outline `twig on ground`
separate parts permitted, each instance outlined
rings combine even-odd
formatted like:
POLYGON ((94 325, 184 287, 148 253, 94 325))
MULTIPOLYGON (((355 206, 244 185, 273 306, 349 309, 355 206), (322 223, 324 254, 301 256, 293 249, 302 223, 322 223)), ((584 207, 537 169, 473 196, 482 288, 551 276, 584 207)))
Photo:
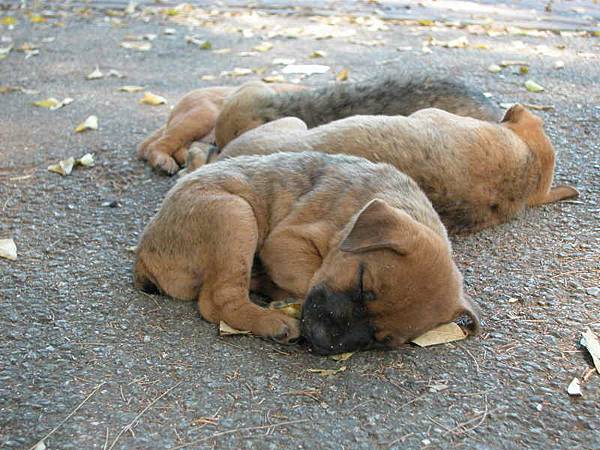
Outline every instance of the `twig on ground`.
POLYGON ((132 429, 132 428, 140 417, 147 411, 159 400, 165 396, 181 384, 181 382, 179 382, 161 394, 148 404, 129 424, 122 428, 113 441, 108 449, 108 450, 112 450, 123 433, 132 429))
POLYGON ((40 443, 44 441, 48 438, 54 433, 63 425, 92 397, 106 382, 103 382, 96 386, 93 390, 74 410, 53 429, 48 433, 41 439, 28 449, 30 450, 34 450, 40 443))
POLYGON ((198 440, 185 443, 176 447, 172 447, 171 450, 176 450, 191 446, 196 446, 201 443, 226 435, 246 431, 252 431, 257 430, 274 428, 308 421, 308 419, 300 419, 298 420, 286 421, 277 423, 258 426, 241 427, 220 432, 214 434, 198 440))
POLYGON ((480 367, 478 363, 478 362, 474 356, 467 348, 460 344, 457 344, 457 346, 467 353, 472 359, 474 361, 476 369, 477 374, 481 373, 480 372, 480 367))

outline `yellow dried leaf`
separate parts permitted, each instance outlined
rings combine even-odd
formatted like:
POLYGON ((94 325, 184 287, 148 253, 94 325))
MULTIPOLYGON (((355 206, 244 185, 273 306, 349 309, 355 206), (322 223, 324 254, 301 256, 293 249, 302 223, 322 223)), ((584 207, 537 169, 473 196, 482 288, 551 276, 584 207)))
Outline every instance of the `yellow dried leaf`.
POLYGON ((592 35, 596 37, 600 37, 600 30, 596 30, 592 32, 592 35))
POLYGON ((47 22, 47 19, 42 16, 38 15, 34 15, 30 17, 30 21, 33 23, 43 23, 47 22))
POLYGON ((252 333, 249 331, 244 331, 235 329, 231 327, 226 323, 224 321, 220 321, 219 328, 219 335, 223 336, 238 335, 247 335, 252 333))
POLYGON ((309 372, 318 374, 322 376, 332 376, 344 371, 346 371, 347 367, 343 366, 337 369, 318 369, 310 368, 306 370, 309 372))
POLYGON ((140 91, 144 90, 144 87, 140 86, 132 85, 126 85, 118 88, 118 91, 130 93, 140 92, 140 91))
POLYGON ((348 80, 349 72, 349 70, 345 68, 344 67, 336 76, 336 80, 339 81, 344 81, 348 80))
POLYGON ((216 79, 216 76, 212 75, 202 75, 200 78, 205 81, 211 81, 216 79))
POLYGON ((150 92, 145 92, 143 97, 140 101, 139 103, 144 104, 155 106, 160 105, 168 103, 167 102, 166 98, 163 97, 152 93, 150 92))
POLYGON ((565 65, 564 61, 560 60, 556 60, 558 61, 555 61, 554 66, 555 69, 562 69, 566 66, 565 65))
POLYGON ((48 171, 57 173, 63 176, 66 176, 70 174, 75 164, 75 158, 71 157, 60 161, 56 164, 50 165, 47 169, 48 171))
POLYGON ((525 82, 525 86, 526 88, 529 92, 533 92, 535 93, 544 91, 544 87, 540 85, 534 81, 530 79, 525 82))
POLYGON ((327 52, 319 50, 315 50, 308 56, 311 58, 318 58, 325 57, 327 56, 327 52))
POLYGON ((223 48, 221 49, 217 49, 212 51, 213 54, 226 54, 231 52, 231 48, 223 48))
POLYGON ((97 130, 98 128, 98 120, 97 116, 93 115, 91 115, 82 123, 77 126, 75 130, 77 132, 83 132, 89 130, 97 130))
POLYGON ((0 86, 0 94, 4 94, 12 92, 20 91, 21 89, 22 88, 11 86, 0 86))
POLYGON ((352 357, 354 353, 355 352, 345 352, 347 353, 343 353, 335 355, 330 356, 330 358, 336 361, 341 362, 346 361, 352 357))
POLYGON ((426 347, 465 339, 467 335, 456 323, 453 322, 445 324, 435 328, 412 340, 412 342, 421 347, 426 347))
POLYGON ((0 24, 8 26, 17 24, 17 20, 13 17, 11 16, 5 16, 0 19, 0 24))
POLYGON ((528 66, 520 66, 519 69, 519 73, 522 75, 526 74, 530 71, 529 70, 528 66))
POLYGON ((253 49, 260 52, 266 52, 272 49, 273 48, 273 44, 269 42, 264 42, 254 47, 253 49))
POLYGON ((80 158, 75 161, 75 165, 80 165, 86 167, 91 167, 95 164, 94 155, 90 153, 87 153, 80 158))
POLYGON ((289 316, 297 319, 301 319, 302 304, 298 302, 278 301, 269 303, 269 309, 277 310, 289 316))
POLYGON ((492 65, 488 66, 487 70, 493 73, 497 73, 501 71, 503 69, 498 65, 494 64, 490 64, 492 65))
POLYGON ((430 19, 423 19, 418 21, 418 24, 422 26, 432 26, 434 25, 434 21, 430 19))
POLYGON ((50 97, 46 99, 33 102, 34 106, 47 108, 49 109, 55 107, 61 103, 55 98, 50 97))
POLYGON ((529 64, 528 62, 519 60, 503 60, 500 62, 500 66, 505 67, 513 65, 526 66, 530 65, 529 64))
POLYGON ((0 239, 0 257, 11 260, 17 260, 17 250, 16 245, 13 239, 0 239))
POLYGON ((285 83, 287 80, 281 75, 273 75, 271 76, 267 76, 262 78, 262 82, 263 81, 267 83, 285 83))

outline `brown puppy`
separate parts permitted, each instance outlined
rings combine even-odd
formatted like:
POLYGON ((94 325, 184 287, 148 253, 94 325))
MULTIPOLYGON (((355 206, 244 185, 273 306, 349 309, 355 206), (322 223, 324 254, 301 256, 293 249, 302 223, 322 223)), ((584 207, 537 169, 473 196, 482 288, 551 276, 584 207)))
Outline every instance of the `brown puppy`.
MULTIPOLYGON (((497 124, 459 116, 435 109, 421 110, 409 116, 356 116, 308 130, 305 124, 297 118, 280 119, 250 131, 230 143, 216 156, 220 159, 247 154, 268 154, 281 151, 319 151, 332 154, 341 153, 364 157, 372 161, 389 163, 413 178, 425 192, 447 227, 454 232, 471 232, 507 221, 528 206, 539 205, 577 196, 577 190, 568 186, 551 187, 555 164, 554 148, 543 131, 543 121, 520 105, 515 105, 507 111, 501 124, 497 124)), ((193 162, 198 165, 203 162, 199 159, 193 162)))
POLYGON ((441 324, 466 314, 471 320, 471 331, 476 332, 479 326, 477 314, 463 293, 462 278, 453 260, 445 229, 427 198, 411 179, 387 164, 375 164, 362 158, 318 153, 281 153, 263 157, 240 157, 206 166, 180 179, 167 195, 160 210, 145 229, 138 245, 134 273, 135 285, 149 292, 158 290, 178 299, 198 301, 199 311, 205 319, 214 323, 224 321, 231 326, 287 343, 301 335, 298 321, 278 311, 261 308, 249 300, 250 289, 277 299, 288 297, 304 299, 301 332, 318 352, 325 354, 368 348, 376 344, 399 345, 441 324))
MULTIPOLYGON (((154 168, 165 172, 171 175, 177 172, 186 160, 189 147, 194 141, 201 141, 209 144, 214 142, 214 127, 226 97, 236 91, 239 87, 213 87, 193 90, 183 96, 170 113, 167 124, 153 132, 139 147, 137 153, 139 158, 147 161, 154 168)), ((276 84, 271 84, 271 89, 275 92, 297 91, 307 89, 302 86, 291 84, 276 84)))
POLYGON ((416 111, 426 108, 437 108, 459 115, 497 122, 501 116, 501 110, 481 92, 473 89, 460 81, 452 78, 395 71, 393 75, 381 76, 374 79, 353 83, 336 83, 305 92, 277 93, 266 84, 259 82, 251 82, 244 85, 226 100, 215 127, 215 137, 217 146, 221 148, 238 136, 248 130, 283 117, 298 117, 311 128, 354 115, 402 115, 407 116, 416 111))

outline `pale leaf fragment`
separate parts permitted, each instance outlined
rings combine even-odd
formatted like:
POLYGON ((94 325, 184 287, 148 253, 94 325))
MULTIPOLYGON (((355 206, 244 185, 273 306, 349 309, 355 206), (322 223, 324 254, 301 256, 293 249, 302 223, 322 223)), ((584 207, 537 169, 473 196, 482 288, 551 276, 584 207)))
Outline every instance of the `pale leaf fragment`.
POLYGON ((347 370, 347 366, 341 366, 340 368, 336 369, 326 369, 310 368, 306 370, 309 372, 318 374, 322 376, 332 376, 347 370))
POLYGON ((272 49, 273 48, 273 44, 269 42, 264 42, 254 47, 253 50, 255 50, 259 52, 266 52, 272 49))
POLYGON ((345 353, 338 354, 334 355, 331 355, 330 358, 336 361, 341 362, 347 361, 349 359, 353 356, 354 352, 347 352, 345 353))
POLYGON ((104 74, 100 71, 98 66, 96 66, 95 70, 88 74, 86 77, 87 80, 91 80, 100 79, 104 77, 104 74))
POLYGON ((222 49, 217 49, 212 51, 213 54, 226 54, 231 53, 232 49, 230 48, 220 48, 222 49))
POLYGON ((53 111, 61 108, 73 102, 75 100, 72 98, 68 97, 66 98, 54 105, 49 107, 49 109, 53 111))
POLYGON ((110 69, 107 75, 107 76, 112 77, 120 78, 124 78, 125 76, 120 72, 114 69, 110 69))
POLYGON ((526 107, 526 108, 534 110, 549 111, 555 110, 555 106, 553 105, 541 105, 525 103, 522 105, 526 107))
POLYGON ((597 372, 600 374, 600 342, 598 338, 592 330, 588 327, 582 335, 580 342, 580 344, 586 348, 590 354, 597 372))
POLYGON ((97 130, 98 128, 98 117, 94 115, 91 115, 83 122, 76 127, 75 131, 79 133, 79 132, 83 132, 89 130, 97 130))
POLYGON ((325 57, 327 56, 327 52, 319 50, 315 50, 308 56, 311 58, 320 58, 325 57))
POLYGON ((16 245, 13 239, 0 239, 0 257, 11 260, 17 260, 17 250, 16 245))
POLYGON ((270 76, 266 76, 262 78, 262 82, 263 81, 267 83, 285 83, 287 80, 281 75, 272 75, 270 76))
POLYGON ((554 66, 555 69, 562 69, 566 66, 565 65, 564 61, 560 60, 556 60, 558 61, 555 61, 554 66))
POLYGON ((540 85, 536 82, 530 79, 525 82, 525 86, 526 88, 529 92, 533 92, 535 93, 544 91, 544 87, 540 85))
POLYGON ((124 85, 126 86, 121 86, 118 90, 122 92, 132 93, 139 92, 145 89, 143 88, 145 87, 133 85, 124 85))
POLYGON ((75 161, 75 165, 80 165, 86 167, 92 167, 95 163, 94 159, 94 155, 91 153, 87 153, 75 161))
POLYGON ((252 333, 250 331, 246 331, 238 330, 233 328, 223 321, 220 321, 219 328, 219 334, 220 336, 241 335, 247 335, 252 333))
POLYGON ((223 77, 227 76, 230 77, 240 77, 249 75, 253 73, 254 72, 250 69, 246 68, 241 68, 237 67, 230 71, 225 71, 221 72, 220 76, 223 77))
POLYGON ((131 49, 139 51, 148 51, 152 48, 152 44, 150 42, 146 41, 125 41, 120 44, 123 48, 127 49, 131 49))
POLYGON ((528 62, 520 60, 503 60, 500 62, 500 66, 505 67, 515 65, 524 66, 528 66, 529 64, 528 62))
POLYGON ((319 74, 325 73, 329 71, 331 67, 324 65, 292 65, 287 66, 282 69, 282 73, 287 74, 302 74, 306 75, 319 74))
POLYGON ((502 69, 499 65, 495 64, 490 64, 487 69, 489 72, 496 73, 500 72, 502 69))
POLYGON ((75 164, 75 160, 73 157, 69 157, 68 159, 62 160, 55 164, 48 166, 47 170, 51 172, 57 173, 63 176, 66 176, 70 174, 75 164))
POLYGON ((467 335, 458 324, 452 322, 439 326, 410 341, 421 347, 426 347, 465 339, 467 335))
POLYGON ((567 390, 569 395, 574 396, 582 396, 581 386, 580 381, 578 378, 573 378, 573 379, 568 386, 567 390))
POLYGON ((293 58, 276 58, 272 60, 272 64, 275 65, 289 65, 294 64, 296 60, 293 58))
POLYGON ((167 103, 167 99, 161 96, 154 94, 150 92, 145 92, 143 97, 139 102, 139 103, 144 104, 146 104, 154 106, 162 105, 167 103))
POLYGON ((212 44, 211 42, 196 35, 189 35, 185 37, 187 43, 196 45, 197 46, 201 49, 208 50, 208 49, 212 49, 212 44))
POLYGON ((203 75, 199 78, 202 80, 207 81, 212 81, 216 79, 216 76, 212 75, 203 75))

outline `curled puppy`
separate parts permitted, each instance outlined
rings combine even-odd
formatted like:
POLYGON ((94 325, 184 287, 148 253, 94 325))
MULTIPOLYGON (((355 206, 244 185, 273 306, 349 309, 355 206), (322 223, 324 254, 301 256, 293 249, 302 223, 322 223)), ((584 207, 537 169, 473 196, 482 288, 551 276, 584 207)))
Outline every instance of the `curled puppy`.
MULTIPOLYGON (((205 143, 204 148, 214 141, 214 127, 226 97, 236 91, 238 87, 214 87, 198 89, 189 92, 180 99, 171 112, 165 126, 158 129, 147 138, 138 148, 137 153, 139 158, 145 160, 154 168, 171 175, 177 172, 186 160, 189 147, 193 142, 200 141, 205 143)), ((305 89, 305 87, 292 84, 277 83, 270 85, 273 92, 297 91, 305 89)))
MULTIPOLYGON (((549 203, 578 196, 577 189, 567 186, 551 188, 555 164, 555 150, 544 132, 542 120, 520 105, 515 105, 507 111, 500 124, 459 116, 436 109, 421 110, 409 116, 356 116, 308 130, 306 124, 296 118, 284 118, 250 131, 230 143, 219 154, 213 153, 212 160, 248 154, 268 154, 281 151, 319 151, 332 154, 343 153, 364 157, 372 161, 389 163, 413 178, 425 192, 447 227, 453 232, 472 232, 507 221, 526 207, 549 203)), ((203 163, 199 158, 195 164, 203 163)))
POLYGON ((216 123, 215 134, 217 147, 222 148, 229 142, 246 131, 265 123, 288 116, 301 118, 310 128, 355 115, 408 115, 421 109, 433 107, 464 116, 469 116, 483 120, 496 121, 501 118, 501 110, 480 92, 468 87, 462 82, 430 75, 422 76, 411 74, 397 74, 355 83, 338 83, 310 91, 286 93, 277 93, 266 84, 259 82, 251 82, 244 85, 230 97, 226 101, 216 123))
POLYGON ((261 157, 245 156, 205 166, 180 179, 167 195, 160 210, 143 231, 137 250, 134 271, 135 285, 148 292, 159 291, 181 300, 197 300, 199 310, 204 319, 214 323, 224 321, 232 327, 287 343, 303 335, 318 353, 328 354, 368 348, 379 345, 397 346, 439 325, 467 315, 473 334, 480 328, 476 310, 463 292, 462 278, 454 262, 446 231, 428 199, 411 179, 389 165, 372 163, 362 158, 314 153, 282 153, 261 157), (304 300, 301 322, 278 311, 263 308, 249 301, 250 289, 276 300, 290 297, 304 300))

